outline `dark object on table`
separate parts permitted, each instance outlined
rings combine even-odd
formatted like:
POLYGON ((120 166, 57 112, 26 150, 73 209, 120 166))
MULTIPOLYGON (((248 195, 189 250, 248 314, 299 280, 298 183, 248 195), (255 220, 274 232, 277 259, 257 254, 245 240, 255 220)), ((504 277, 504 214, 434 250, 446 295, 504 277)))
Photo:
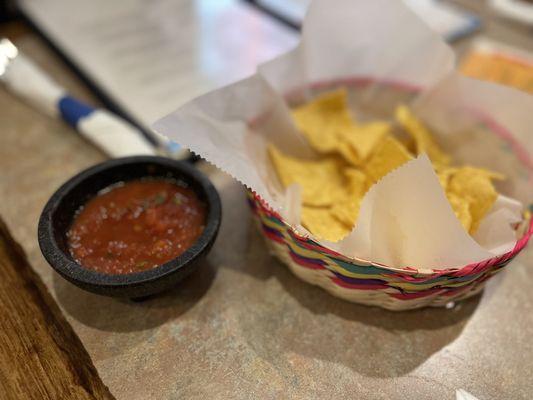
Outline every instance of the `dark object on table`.
POLYGON ((0 23, 10 21, 17 17, 17 14, 15 6, 14 1, 10 0, 0 0, 0 23))
POLYGON ((221 206, 217 191, 206 177, 189 164, 161 157, 145 156, 135 156, 107 161, 84 171, 69 180, 55 192, 46 205, 39 220, 38 239, 42 253, 51 266, 66 279, 85 290, 104 295, 120 297, 141 298, 169 289, 193 271, 198 264, 198 260, 209 251, 217 235, 221 219, 221 206), (73 259, 68 251, 66 234, 78 209, 101 190, 114 183, 133 180, 149 176, 180 180, 187 183, 207 206, 206 225, 198 240, 186 251, 178 257, 153 269, 127 275, 108 275, 84 268, 73 259))

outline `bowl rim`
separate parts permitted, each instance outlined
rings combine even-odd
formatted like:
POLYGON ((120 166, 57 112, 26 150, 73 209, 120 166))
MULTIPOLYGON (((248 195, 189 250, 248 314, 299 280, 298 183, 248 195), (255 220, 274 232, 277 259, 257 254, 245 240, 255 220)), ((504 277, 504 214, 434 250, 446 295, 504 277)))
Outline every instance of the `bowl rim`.
MULTIPOLYGON (((221 203, 217 190, 207 177, 187 162, 158 156, 129 156, 105 161, 83 170, 69 179, 58 188, 50 198, 41 212, 38 225, 38 240, 40 249, 45 259, 54 270, 69 280, 83 285, 104 288, 122 288, 141 285, 150 283, 172 274, 190 264, 210 248, 218 233, 221 220, 221 203), (185 181, 195 181, 204 193, 207 210, 206 224, 202 233, 193 245, 180 255, 154 268, 144 271, 128 274, 107 274, 86 268, 77 262, 60 248, 55 238, 53 223, 54 216, 66 195, 76 188, 82 185, 87 179, 114 169, 118 169, 137 164, 156 164, 183 174, 185 181)), ((82 206, 87 200, 77 206, 82 206)))

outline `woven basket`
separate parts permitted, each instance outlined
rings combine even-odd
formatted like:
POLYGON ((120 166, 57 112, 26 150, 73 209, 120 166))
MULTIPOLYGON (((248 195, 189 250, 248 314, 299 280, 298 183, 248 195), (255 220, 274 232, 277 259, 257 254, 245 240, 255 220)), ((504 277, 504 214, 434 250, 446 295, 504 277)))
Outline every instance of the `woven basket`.
POLYGON ((361 260, 350 259, 319 244, 313 240, 298 233, 254 193, 248 192, 249 203, 263 235, 272 253, 290 269, 296 276, 309 283, 322 287, 334 296, 353 302, 382 307, 391 310, 406 310, 429 306, 443 306, 451 302, 467 298, 480 292, 489 278, 498 272, 514 258, 526 245, 533 232, 533 219, 529 224, 528 230, 516 244, 513 250, 501 256, 459 268, 440 270, 420 270, 416 268, 393 268, 378 264, 361 260))
MULTIPOLYGON (((527 230, 512 250, 501 256, 459 268, 433 270, 412 267, 396 268, 363 260, 349 258, 323 246, 315 241, 299 233, 289 225, 260 198, 254 192, 248 192, 249 203, 263 235, 271 252, 291 270, 300 279, 323 288, 336 297, 362 304, 378 306, 391 310, 406 310, 429 306, 444 306, 449 303, 470 297, 480 292, 488 279, 508 264, 526 245, 533 232, 533 217, 529 222, 527 230)), ((384 103, 394 104, 407 101, 419 92, 421 88, 395 81, 377 81, 371 78, 356 77, 315 83, 308 87, 314 94, 340 86, 349 88, 353 94, 368 86, 374 87, 374 97, 381 90, 381 98, 373 103, 381 105, 376 109, 370 110, 379 114, 384 103)), ((523 154, 521 147, 507 131, 488 116, 481 113, 477 117, 488 129, 506 141, 508 146, 521 162, 530 168, 529 156, 523 154)), ((285 96, 287 103, 293 106, 305 101, 306 90, 299 88, 285 96)), ((248 124, 253 130, 263 119, 259 118, 248 124)))

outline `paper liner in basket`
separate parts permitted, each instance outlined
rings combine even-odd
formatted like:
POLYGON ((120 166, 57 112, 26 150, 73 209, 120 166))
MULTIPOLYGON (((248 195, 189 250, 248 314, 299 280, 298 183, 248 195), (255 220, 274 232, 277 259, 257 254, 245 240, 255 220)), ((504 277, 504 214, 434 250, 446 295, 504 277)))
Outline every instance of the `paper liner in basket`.
MULTIPOLYGON (((521 203, 528 204, 533 197, 532 166, 530 156, 533 141, 526 141, 528 132, 533 126, 533 97, 515 90, 462 77, 454 69, 455 60, 451 49, 399 0, 340 0, 334 1, 314 0, 304 21, 301 41, 295 49, 259 67, 258 74, 195 99, 157 122, 155 130, 182 144, 231 175, 257 194, 290 223, 297 224, 299 206, 298 190, 282 191, 267 156, 266 145, 272 143, 285 153, 300 157, 312 157, 313 153, 294 126, 286 103, 287 99, 304 101, 312 96, 317 88, 347 86, 359 98, 354 113, 390 114, 393 106, 382 107, 384 93, 406 89, 417 94, 410 103, 417 114, 435 130, 437 141, 461 164, 467 163, 492 169, 507 175, 507 182, 500 189, 507 197, 500 197, 487 217, 483 220, 475 238, 466 233, 453 213, 428 159, 421 156, 392 171, 370 189, 363 200, 355 229, 338 243, 321 243, 350 257, 361 258, 392 267, 412 266, 430 269, 459 267, 501 254, 513 247, 516 237, 511 225, 520 219, 521 203)), ((306 232, 302 226, 295 226, 301 232, 306 232)))

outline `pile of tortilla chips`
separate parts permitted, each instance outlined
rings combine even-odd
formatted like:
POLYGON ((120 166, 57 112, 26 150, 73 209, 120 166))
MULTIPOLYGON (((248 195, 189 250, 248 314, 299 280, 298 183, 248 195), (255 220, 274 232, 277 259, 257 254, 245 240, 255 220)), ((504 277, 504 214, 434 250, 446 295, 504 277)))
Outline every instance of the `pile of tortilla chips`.
POLYGON ((451 166, 451 158, 440 149, 427 128, 406 106, 401 105, 396 108, 395 118, 401 130, 386 121, 358 122, 351 114, 348 106, 346 90, 338 90, 318 96, 313 101, 291 110, 297 127, 305 136, 319 156, 315 159, 299 159, 286 155, 273 146, 269 146, 269 155, 282 185, 286 187, 296 182, 302 187, 302 206, 301 219, 302 225, 319 238, 331 241, 338 241, 348 234, 353 228, 358 216, 360 203, 368 189, 382 177, 420 153, 426 153, 432 162, 438 177, 453 210, 467 232, 474 233, 482 220, 494 203, 498 195, 492 183, 492 179, 504 179, 501 175, 484 169, 467 166, 459 167, 451 166), (407 134, 405 140, 398 137, 403 131, 407 134))

